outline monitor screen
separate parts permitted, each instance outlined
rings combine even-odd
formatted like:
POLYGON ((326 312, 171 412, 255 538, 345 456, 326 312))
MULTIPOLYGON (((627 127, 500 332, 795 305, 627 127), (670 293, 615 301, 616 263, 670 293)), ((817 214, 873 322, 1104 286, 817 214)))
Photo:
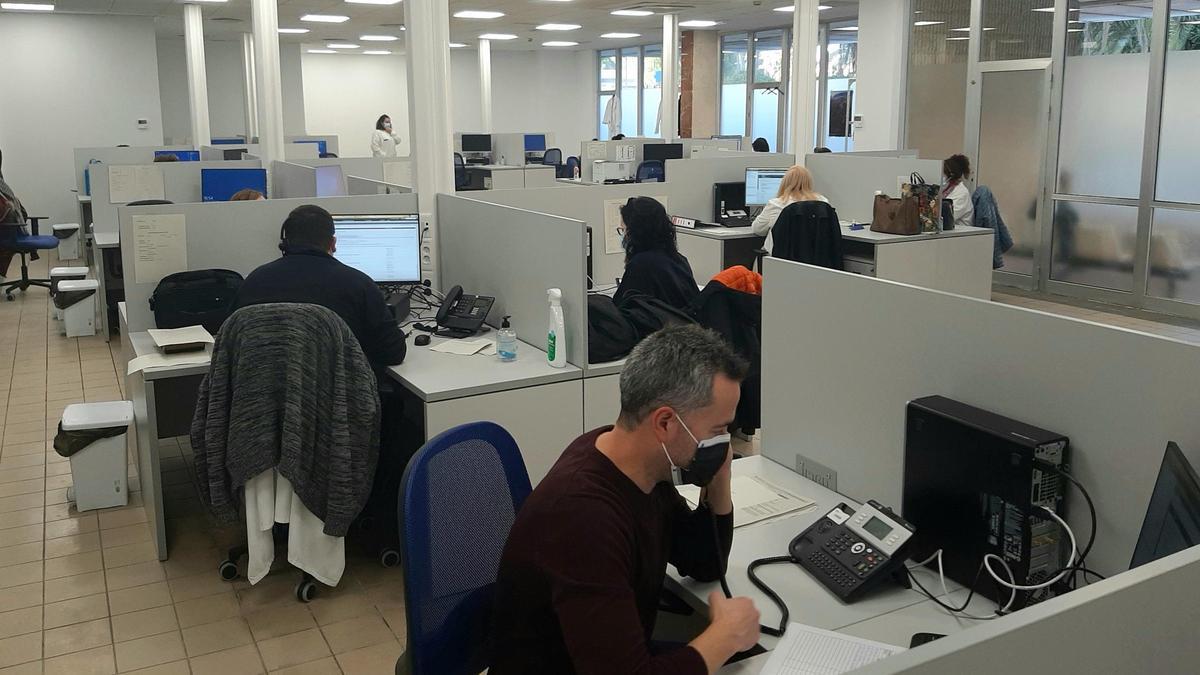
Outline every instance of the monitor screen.
POLYGON ((664 144, 647 144, 643 146, 644 160, 650 160, 665 161, 669 159, 681 159, 683 156, 683 145, 678 143, 666 143, 664 144))
POLYGON ((327 141, 323 140, 297 140, 292 143, 314 144, 317 145, 318 153, 322 155, 327 153, 327 141))
POLYGON ((420 226, 418 214, 404 215, 334 215, 336 246, 334 257, 341 262, 362 272, 378 283, 416 283, 421 281, 420 258, 420 226))
POLYGON ((246 143, 246 139, 239 137, 228 137, 224 138, 212 138, 211 141, 212 145, 237 145, 246 143))
POLYGON ((745 202, 747 206, 763 206, 776 196, 781 182, 788 169, 784 168, 747 168, 745 172, 745 202))
POLYGON ((546 149, 546 138, 544 134, 526 134, 524 137, 524 147, 526 152, 544 152, 546 149))
POLYGON ((1175 443, 1171 442, 1167 446, 1130 565, 1131 569, 1183 550, 1200 543, 1200 482, 1195 465, 1189 460, 1175 443))
POLYGON ((492 140, 490 135, 486 134, 462 134, 462 152, 490 152, 492 149, 492 140))
POLYGON ((202 201, 206 202, 215 201, 227 201, 235 194, 244 189, 253 189, 267 195, 267 178, 265 169, 245 168, 243 169, 201 169, 201 183, 202 201))
POLYGON ((243 159, 248 152, 247 148, 237 148, 235 149, 227 149, 223 150, 223 160, 228 161, 234 161, 243 159))
POLYGON ((156 158, 161 156, 174 155, 178 161, 200 161, 200 152, 196 150, 166 150, 162 151, 154 151, 154 157, 156 158))
POLYGON ((316 178, 316 197, 348 196, 347 185, 340 165, 315 166, 316 178))

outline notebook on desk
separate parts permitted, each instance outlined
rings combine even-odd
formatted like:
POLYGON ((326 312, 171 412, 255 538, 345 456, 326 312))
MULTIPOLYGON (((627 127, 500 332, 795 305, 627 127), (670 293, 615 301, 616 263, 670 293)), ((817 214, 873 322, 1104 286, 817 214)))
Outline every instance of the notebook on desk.
MULTIPOLYGON (((757 477, 747 476, 734 476, 731 480, 731 490, 734 507, 734 528, 754 523, 772 517, 800 510, 811 506, 816 503, 810 499, 792 494, 757 477)), ((694 486, 678 486, 678 491, 693 508, 698 507, 701 488, 694 486)))
POLYGON ((903 648, 841 634, 797 623, 791 623, 762 670, 762 675, 835 675, 852 671, 905 650, 903 648))

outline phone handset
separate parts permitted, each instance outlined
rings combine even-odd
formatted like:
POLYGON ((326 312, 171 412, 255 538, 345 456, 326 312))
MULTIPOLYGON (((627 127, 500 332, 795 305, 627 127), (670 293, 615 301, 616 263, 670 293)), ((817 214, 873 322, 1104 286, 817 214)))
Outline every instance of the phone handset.
POLYGON ((445 322, 454 306, 463 294, 462 286, 458 285, 454 285, 445 295, 436 315, 436 321, 438 325, 443 325, 445 322))

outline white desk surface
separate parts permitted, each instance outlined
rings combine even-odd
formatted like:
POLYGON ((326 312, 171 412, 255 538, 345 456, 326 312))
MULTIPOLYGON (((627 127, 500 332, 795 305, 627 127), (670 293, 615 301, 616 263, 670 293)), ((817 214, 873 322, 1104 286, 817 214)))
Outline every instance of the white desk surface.
POLYGON ((119 247, 120 243, 119 233, 115 232, 97 232, 93 230, 93 241, 98 248, 115 248, 119 247))
MULTIPOLYGON (((147 381, 207 374, 209 368, 210 360, 196 363, 144 368, 141 372, 143 378, 147 381)), ((157 348, 146 331, 130 332, 128 339, 135 357, 157 352, 157 348)))
POLYGON ((596 184, 592 183, 586 182, 581 179, 565 178, 556 178, 556 182, 570 185, 579 186, 593 186, 596 184))
POLYGON ((730 228, 719 226, 715 226, 691 228, 676 226, 676 232, 679 234, 686 234, 713 239, 726 240, 754 238, 760 236, 753 233, 750 227, 738 227, 730 228))
POLYGON ((933 234, 900 235, 874 232, 869 229, 870 225, 866 224, 862 230, 850 230, 848 224, 844 224, 842 230, 843 239, 872 243, 877 245, 884 244, 918 242, 953 237, 990 235, 994 236, 993 230, 968 226, 961 226, 954 229, 933 234))
POLYGON ((622 371, 626 362, 626 357, 613 361, 596 364, 589 364, 585 370, 584 377, 595 377, 618 374, 622 371))
POLYGON ((508 170, 523 170, 525 166, 501 165, 471 165, 469 164, 465 166, 469 170, 475 169, 476 170, 487 170, 491 171, 508 170))

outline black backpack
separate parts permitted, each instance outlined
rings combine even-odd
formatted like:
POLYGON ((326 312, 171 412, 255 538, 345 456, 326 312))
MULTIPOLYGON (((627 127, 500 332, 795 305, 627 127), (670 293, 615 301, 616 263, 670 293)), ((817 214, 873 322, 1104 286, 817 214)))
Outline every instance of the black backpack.
POLYGON ((162 329, 201 325, 215 336, 224 321, 232 312, 243 278, 238 272, 221 269, 209 269, 175 273, 162 278, 148 302, 154 314, 156 327, 162 329))
POLYGON ((588 359, 590 364, 604 363, 622 358, 628 354, 636 344, 639 338, 631 323, 618 308, 610 296, 598 294, 588 294, 588 359))

